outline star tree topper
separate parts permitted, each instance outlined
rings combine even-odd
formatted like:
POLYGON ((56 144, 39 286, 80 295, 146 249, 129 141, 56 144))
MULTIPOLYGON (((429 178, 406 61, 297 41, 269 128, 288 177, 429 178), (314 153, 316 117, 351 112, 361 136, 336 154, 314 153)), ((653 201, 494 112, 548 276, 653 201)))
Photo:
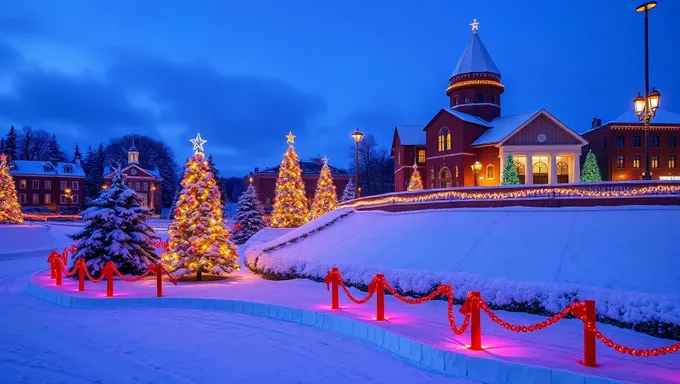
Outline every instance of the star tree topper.
POLYGON ((203 146, 208 141, 203 139, 202 138, 199 132, 196 137, 197 138, 191 139, 190 140, 190 141, 193 145, 193 149, 195 153, 202 152, 204 151, 203 146))
POLYGON ((479 28, 479 23, 475 18, 471 24, 469 24, 472 28, 472 32, 476 34, 479 28))
POLYGON ((287 138, 287 143, 289 144, 293 144, 294 142, 295 137, 297 137, 292 134, 292 131, 290 131, 288 135, 284 136, 287 138))
POLYGON ((326 165, 328 165, 329 158, 328 160, 327 156, 324 156, 322 159, 323 163, 326 165))

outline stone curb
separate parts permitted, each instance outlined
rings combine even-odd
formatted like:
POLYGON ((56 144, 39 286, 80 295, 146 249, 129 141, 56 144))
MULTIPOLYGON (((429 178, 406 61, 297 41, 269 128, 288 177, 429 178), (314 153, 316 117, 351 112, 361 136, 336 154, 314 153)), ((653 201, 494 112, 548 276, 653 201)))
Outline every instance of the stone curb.
POLYGON ((436 348, 363 322, 314 311, 270 304, 236 300, 192 298, 111 298, 101 299, 78 297, 55 292, 33 283, 33 276, 46 271, 42 271, 33 275, 24 290, 39 299, 69 308, 105 308, 110 309, 133 308, 158 308, 205 309, 245 314, 305 325, 339 334, 365 342, 383 351, 396 356, 416 366, 445 376, 470 379, 486 383, 512 384, 519 383, 589 384, 618 384, 623 382, 568 371, 508 362, 481 357, 469 356, 436 348))

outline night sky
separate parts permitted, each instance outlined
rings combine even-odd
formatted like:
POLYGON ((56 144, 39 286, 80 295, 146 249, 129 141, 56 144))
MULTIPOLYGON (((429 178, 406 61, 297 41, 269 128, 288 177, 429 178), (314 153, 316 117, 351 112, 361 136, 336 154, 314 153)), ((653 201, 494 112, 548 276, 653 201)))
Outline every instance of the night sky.
MULTIPOLYGON (((478 18, 480 36, 501 72, 504 84, 503 115, 546 109, 578 133, 588 129, 593 116, 611 120, 631 108, 633 98, 644 88, 644 61, 643 16, 633 10, 642 0, 597 1, 495 0, 457 1, 275 0, 222 1, 138 0, 94 1, 86 0, 0 0, 0 128, 29 125, 55 133, 69 152, 76 141, 84 148, 126 133, 146 134, 169 142, 181 163, 192 152, 189 141, 198 131, 207 139, 206 152, 214 155, 223 175, 243 175, 253 168, 279 164, 286 147, 285 133, 293 129, 298 153, 304 158, 327 154, 332 165, 346 167, 349 163, 350 132, 356 128, 375 135, 383 146, 389 147, 395 124, 424 124, 449 102, 445 94, 448 79, 470 37, 471 19, 478 18)), ((650 81, 662 94, 661 108, 680 114, 680 0, 662 0, 650 13, 650 81)))

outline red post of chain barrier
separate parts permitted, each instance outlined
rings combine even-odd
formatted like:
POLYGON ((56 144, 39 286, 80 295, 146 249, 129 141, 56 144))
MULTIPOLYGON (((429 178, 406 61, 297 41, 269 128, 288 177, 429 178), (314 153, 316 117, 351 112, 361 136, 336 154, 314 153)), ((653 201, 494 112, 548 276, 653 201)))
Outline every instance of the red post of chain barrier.
POLYGON ((476 291, 470 292, 468 300, 470 301, 469 305, 470 316, 471 342, 469 350, 482 351, 481 322, 480 307, 481 297, 480 292, 476 291))
POLYGON ((113 268, 115 268, 111 261, 104 265, 104 271, 101 271, 106 275, 107 283, 107 289, 106 296, 108 297, 112 297, 113 295, 113 284, 114 272, 113 268))
POLYGON ((157 297, 162 297, 162 293, 163 273, 163 268, 161 264, 160 263, 155 265, 156 279, 157 297))
POLYGON ((584 322, 584 356, 583 365, 590 367, 596 367, 596 337, 595 333, 592 329, 596 323, 596 315, 595 302, 592 300, 584 300, 584 311, 585 317, 588 323, 584 322), (588 326, 590 323, 591 327, 588 326))
POLYGON ((63 265, 60 259, 54 259, 53 264, 54 262, 54 268, 56 276, 56 285, 61 287, 62 283, 62 267, 63 265))
POLYGON ((384 285, 383 281, 385 276, 382 274, 376 274, 374 278, 377 299, 376 302, 376 321, 384 321, 385 319, 384 302, 385 298, 384 285))
POLYGON ((85 271, 86 267, 85 262, 83 258, 81 258, 77 260, 76 266, 78 269, 78 277, 79 281, 78 286, 78 291, 84 291, 85 289, 85 271))
POLYGON ((332 268, 331 277, 332 298, 332 302, 331 309, 340 309, 339 304, 339 272, 338 268, 332 268))

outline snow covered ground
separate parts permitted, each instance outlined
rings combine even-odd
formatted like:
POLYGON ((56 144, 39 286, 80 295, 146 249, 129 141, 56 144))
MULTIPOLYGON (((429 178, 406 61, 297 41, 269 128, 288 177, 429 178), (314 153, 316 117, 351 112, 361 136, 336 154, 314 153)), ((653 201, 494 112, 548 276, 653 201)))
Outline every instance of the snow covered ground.
MULTIPOLYGON (((422 370, 361 342, 305 326, 243 315, 202 310, 154 309, 97 310, 65 308, 37 299, 22 291, 33 272, 45 267, 45 251, 0 255, 0 346, 0 383, 137 383, 141 382, 186 383, 363 383, 367 382, 386 383, 410 382, 415 383, 472 383, 472 381, 445 377, 422 370)), ((5 226, 0 228, 0 238, 4 239, 9 232, 5 226)), ((57 226, 62 236, 68 232, 69 226, 57 226)))
POLYGON ((658 321, 680 324, 680 248, 673 239, 680 233, 680 207, 607 207, 550 209, 530 208, 457 209, 391 213, 376 211, 357 211, 327 228, 295 243, 267 252, 263 250, 306 233, 352 208, 339 209, 288 233, 276 240, 249 248, 246 253, 246 263, 266 272, 323 278, 330 267, 339 267, 346 281, 366 285, 376 273, 382 273, 404 292, 429 293, 438 283, 451 284, 458 298, 463 298, 470 290, 480 290, 485 301, 500 305, 519 303, 538 303, 550 311, 557 312, 575 298, 596 300, 599 315, 630 323, 658 321))

